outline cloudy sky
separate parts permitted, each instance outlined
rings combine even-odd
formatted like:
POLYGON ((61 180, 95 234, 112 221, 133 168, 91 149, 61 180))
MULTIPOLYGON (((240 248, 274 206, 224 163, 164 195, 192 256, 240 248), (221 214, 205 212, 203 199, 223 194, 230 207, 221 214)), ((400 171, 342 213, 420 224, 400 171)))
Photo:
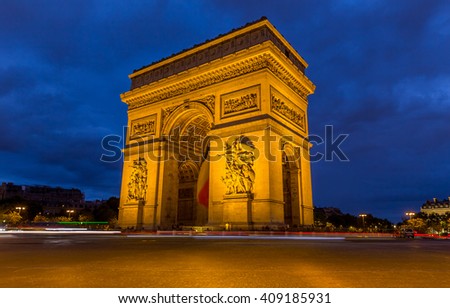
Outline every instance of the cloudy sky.
MULTIPOLYGON (((122 135, 122 128, 126 122, 126 106, 118 96, 130 88, 128 76, 133 70, 266 16, 308 63, 307 75, 317 86, 316 93, 310 97, 309 112, 310 133, 324 138, 326 125, 333 125, 333 135, 349 134, 339 146, 350 161, 344 162, 335 157, 330 161, 321 160, 312 164, 314 202, 317 207, 334 206, 353 214, 364 212, 399 222, 406 210, 418 210, 423 202, 434 197, 445 199, 450 193, 450 1, 424 0, 369 1, 329 0, 264 1, 260 0, 219 1, 209 0, 149 1, 27 0, 0 0, 0 181, 79 188, 85 192, 87 199, 106 198, 120 194, 121 162, 107 163, 99 161, 102 154, 101 140, 108 135, 122 135)), ((313 153, 326 151, 323 144, 314 146, 313 153)))

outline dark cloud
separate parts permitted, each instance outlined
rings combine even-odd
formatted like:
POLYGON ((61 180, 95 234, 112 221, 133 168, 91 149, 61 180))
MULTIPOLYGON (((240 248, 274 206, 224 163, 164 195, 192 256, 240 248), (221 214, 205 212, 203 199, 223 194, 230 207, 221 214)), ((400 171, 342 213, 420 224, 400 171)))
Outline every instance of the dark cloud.
MULTIPOLYGON (((100 161, 102 137, 112 134, 120 136, 126 121, 126 106, 120 101, 119 94, 128 90, 130 83, 126 76, 134 70, 264 16, 268 18, 309 63, 307 75, 317 86, 316 93, 310 97, 309 112, 310 133, 324 136, 325 125, 333 125, 335 134, 350 134, 341 147, 350 161, 320 161, 312 165, 314 197, 316 206, 337 206, 350 213, 364 211, 399 221, 403 210, 416 210, 425 199, 434 197, 445 198, 450 192, 449 132, 450 46, 449 1, 337 1, 319 0, 289 1, 252 0, 246 1, 102 1, 22 1, 2 1, 0 16, 0 60, 0 180, 26 184, 42 184, 78 187, 84 190, 88 198, 101 198, 120 194, 121 163, 108 164, 100 161)), ((323 145, 318 145, 312 151, 323 151, 323 145)))

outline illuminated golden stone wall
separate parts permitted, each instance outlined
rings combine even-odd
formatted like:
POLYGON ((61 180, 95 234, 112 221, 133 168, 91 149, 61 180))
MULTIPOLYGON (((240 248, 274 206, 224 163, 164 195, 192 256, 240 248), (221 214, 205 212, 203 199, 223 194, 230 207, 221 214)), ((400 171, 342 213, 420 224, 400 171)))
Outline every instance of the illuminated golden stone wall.
POLYGON ((313 224, 313 210, 308 135, 307 96, 314 92, 315 87, 304 74, 307 64, 301 57, 265 18, 203 44, 138 70, 130 75, 132 83, 130 91, 122 94, 121 98, 128 106, 128 132, 124 154, 119 223, 122 228, 166 229, 200 227, 215 229, 284 229, 313 224), (202 166, 209 168, 209 194, 206 206, 199 203, 197 192, 203 182, 198 179, 202 166))

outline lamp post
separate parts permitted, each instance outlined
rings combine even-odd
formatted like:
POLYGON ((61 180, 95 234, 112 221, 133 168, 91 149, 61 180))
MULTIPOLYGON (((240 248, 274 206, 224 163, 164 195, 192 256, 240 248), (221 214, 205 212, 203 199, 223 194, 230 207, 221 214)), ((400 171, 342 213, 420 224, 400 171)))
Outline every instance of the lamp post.
POLYGON ((410 218, 416 214, 413 212, 406 212, 405 215, 409 217, 409 220, 412 219, 410 218))
POLYGON ((365 216, 366 218, 367 214, 359 214, 359 218, 360 216, 362 218, 363 226, 363 231, 365 228, 365 216))
POLYGON ((67 212, 69 216, 68 216, 70 220, 70 218, 71 214, 74 213, 74 210, 68 210, 65 212, 67 212))
POLYGON ((19 210, 19 215, 21 212, 21 210, 25 210, 27 208, 25 207, 17 207, 14 209, 19 210))

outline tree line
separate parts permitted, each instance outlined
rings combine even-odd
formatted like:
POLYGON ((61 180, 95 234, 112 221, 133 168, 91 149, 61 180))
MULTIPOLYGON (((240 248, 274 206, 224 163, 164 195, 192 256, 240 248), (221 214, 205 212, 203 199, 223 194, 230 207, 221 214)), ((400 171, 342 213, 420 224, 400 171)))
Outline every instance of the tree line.
POLYGON ((404 221, 404 225, 409 226, 413 229, 419 233, 429 234, 433 234, 448 235, 448 231, 450 224, 450 211, 440 215, 435 213, 428 214, 426 213, 420 212, 415 214, 409 219, 404 221))
POLYGON ((104 222, 108 222, 108 226, 114 228, 117 226, 117 222, 119 203, 119 198, 115 197, 111 197, 93 209, 87 208, 80 208, 69 212, 68 210, 62 207, 58 213, 52 214, 46 213, 44 204, 34 201, 25 200, 19 197, 15 197, 15 198, 0 200, 0 224, 10 226, 31 225, 38 223, 77 222, 91 222, 95 221, 104 222))
POLYGON ((334 208, 320 208, 318 207, 314 209, 314 224, 315 230, 322 231, 331 231, 354 232, 392 232, 394 228, 393 223, 386 219, 376 217, 371 214, 364 214, 364 216, 357 216, 347 213, 342 213, 340 209, 334 208))

